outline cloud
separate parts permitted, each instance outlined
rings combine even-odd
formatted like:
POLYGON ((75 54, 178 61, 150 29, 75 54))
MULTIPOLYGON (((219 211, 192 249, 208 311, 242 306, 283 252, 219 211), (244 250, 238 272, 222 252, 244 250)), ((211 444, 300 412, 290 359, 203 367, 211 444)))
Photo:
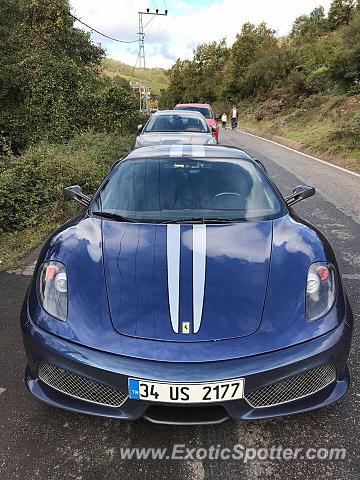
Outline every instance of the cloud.
MULTIPOLYGON (((253 0, 249 2, 237 0, 202 1, 192 0, 168 1, 166 1, 170 14, 166 17, 155 17, 146 28, 145 46, 147 67, 170 67, 176 58, 191 58, 193 49, 197 44, 220 39, 226 37, 229 45, 233 42, 242 25, 248 21, 257 24, 264 21, 280 35, 286 34, 290 31, 292 23, 297 16, 310 13, 316 6, 323 5, 327 10, 332 0, 303 0, 299 2, 291 2, 287 0, 253 0)), ((143 11, 148 7, 154 8, 156 3, 140 0, 70 0, 74 13, 87 23, 108 35, 127 40, 137 39, 138 23, 138 11, 143 11)), ((137 53, 136 49, 129 49, 128 46, 106 40, 94 33, 93 37, 94 41, 101 42, 107 51, 107 55, 131 65, 135 63, 137 53)), ((163 8, 164 3, 159 1, 156 5, 163 8)), ((151 20, 144 16, 144 24, 151 20)))
POLYGON ((174 61, 176 60, 176 58, 169 50, 168 46, 165 44, 164 44, 160 47, 159 52, 162 56, 163 54, 164 59, 174 61))

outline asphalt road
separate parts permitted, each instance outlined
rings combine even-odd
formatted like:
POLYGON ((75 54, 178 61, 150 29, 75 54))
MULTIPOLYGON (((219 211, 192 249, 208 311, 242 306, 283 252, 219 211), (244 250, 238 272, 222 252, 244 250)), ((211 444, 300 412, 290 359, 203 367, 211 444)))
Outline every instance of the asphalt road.
MULTIPOLYGON (((216 479, 285 479, 289 478, 300 479, 322 478, 357 480, 360 476, 360 419, 359 361, 358 348, 360 330, 356 327, 351 355, 352 386, 347 396, 336 404, 320 411, 276 420, 251 422, 228 421, 221 425, 187 427, 157 426, 142 420, 128 423, 67 413, 38 403, 26 392, 23 382, 25 362, 18 323, 19 309, 29 281, 29 276, 18 274, 0 274, 0 480, 27 479, 61 480, 124 479, 138 480, 158 479, 187 480, 216 479), (347 448, 346 460, 326 461, 254 461, 250 462, 214 460, 148 461, 121 460, 119 453, 120 447, 171 447, 175 444, 182 444, 190 448, 217 445, 230 448, 239 443, 247 447, 266 447, 277 446, 296 448, 347 448)), ((317 186, 317 195, 299 204, 296 209, 325 233, 336 251, 354 311, 359 322, 360 310, 360 178, 247 134, 227 130, 221 133, 222 143, 241 147, 263 162, 282 193, 289 193, 297 184, 308 183, 317 186)))

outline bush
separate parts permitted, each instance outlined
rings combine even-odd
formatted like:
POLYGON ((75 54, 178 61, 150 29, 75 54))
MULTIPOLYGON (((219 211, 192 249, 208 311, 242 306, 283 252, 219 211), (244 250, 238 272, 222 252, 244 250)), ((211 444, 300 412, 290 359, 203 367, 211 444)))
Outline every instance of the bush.
POLYGON ((308 75, 306 81, 306 85, 310 92, 315 93, 326 92, 324 91, 330 90, 333 85, 329 77, 330 77, 329 68, 325 66, 321 66, 312 72, 308 75))
POLYGON ((339 130, 335 131, 332 135, 332 140, 340 141, 350 149, 355 149, 359 147, 360 129, 360 114, 356 114, 344 125, 339 130))
POLYGON ((89 109, 89 114, 88 125, 93 131, 113 133, 120 133, 136 131, 136 126, 140 121, 140 113, 136 110, 137 102, 137 97, 134 91, 125 80, 122 84, 118 84, 112 80, 106 79, 105 83, 102 89, 94 96, 92 105, 89 109))
POLYGON ((132 149, 134 136, 121 136, 106 134, 96 134, 91 133, 76 136, 66 144, 57 145, 45 143, 29 149, 21 157, 6 156, 0 164, 0 232, 18 231, 44 221, 41 217, 49 213, 61 219, 64 215, 63 188, 68 185, 79 184, 90 194, 95 191, 113 163, 132 149))

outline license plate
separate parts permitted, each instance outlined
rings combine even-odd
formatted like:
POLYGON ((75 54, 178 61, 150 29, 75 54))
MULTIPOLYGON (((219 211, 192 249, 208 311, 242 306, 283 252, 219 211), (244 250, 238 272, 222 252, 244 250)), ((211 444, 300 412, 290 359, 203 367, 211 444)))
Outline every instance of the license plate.
POLYGON ((245 379, 241 378, 219 382, 203 383, 187 383, 189 384, 177 383, 155 382, 139 379, 129 378, 129 398, 136 400, 144 400, 156 402, 183 403, 205 403, 243 399, 245 379))

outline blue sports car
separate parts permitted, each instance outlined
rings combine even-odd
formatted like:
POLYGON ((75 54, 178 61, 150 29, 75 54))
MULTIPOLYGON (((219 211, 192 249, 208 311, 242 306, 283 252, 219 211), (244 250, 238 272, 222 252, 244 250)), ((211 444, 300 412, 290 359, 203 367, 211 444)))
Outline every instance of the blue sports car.
POLYGON ((43 247, 21 313, 23 340, 27 356, 26 385, 35 398, 48 404, 76 412, 131 420, 143 417, 153 422, 181 424, 221 422, 228 418, 255 419, 303 412, 330 404, 346 393, 349 385, 347 362, 351 339, 353 317, 333 252, 328 242, 318 230, 300 218, 291 208, 294 203, 314 194, 313 187, 299 186, 284 200, 261 164, 239 149, 220 146, 172 145, 139 148, 115 164, 96 194, 90 199, 77 185, 65 189, 65 196, 77 200, 85 206, 79 214, 56 231, 43 247))

